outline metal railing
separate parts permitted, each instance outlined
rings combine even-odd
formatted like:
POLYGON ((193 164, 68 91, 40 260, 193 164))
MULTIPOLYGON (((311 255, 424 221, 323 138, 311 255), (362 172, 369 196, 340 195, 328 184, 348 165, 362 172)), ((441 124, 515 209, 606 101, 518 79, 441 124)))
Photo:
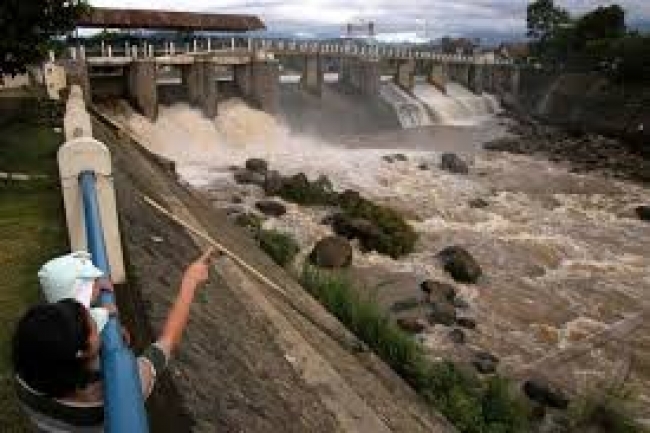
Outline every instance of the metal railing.
MULTIPOLYGON (((120 325, 117 317, 111 316, 107 324, 102 331, 102 349, 101 354, 103 381, 105 424, 105 431, 109 433, 144 433, 148 431, 148 425, 137 365, 134 355, 125 345, 122 338, 120 325)), ((88 249, 92 257, 93 263, 107 275, 110 275, 110 268, 101 220, 97 193, 95 172, 89 171, 83 171, 79 176, 79 184, 82 197, 88 249)), ((115 303, 114 294, 103 290, 100 301, 103 305, 115 303)))

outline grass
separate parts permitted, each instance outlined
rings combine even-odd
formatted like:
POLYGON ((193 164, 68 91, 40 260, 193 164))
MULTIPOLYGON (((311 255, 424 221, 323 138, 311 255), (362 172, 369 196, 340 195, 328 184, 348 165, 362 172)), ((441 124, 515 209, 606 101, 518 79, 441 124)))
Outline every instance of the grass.
POLYGON ((283 267, 284 267, 291 263, 300 250, 299 246, 292 236, 288 234, 274 230, 260 229, 257 234, 256 238, 262 250, 268 254, 275 263, 283 267))
MULTIPOLYGON (((3 325, 0 329, 0 416, 2 431, 17 432, 29 431, 15 399, 11 383, 10 342, 16 322, 29 306, 38 301, 39 295, 37 272, 43 262, 53 256, 66 251, 66 235, 61 196, 54 178, 48 181, 0 183, 0 321, 3 325)), ((13 124, 0 127, 0 171, 35 173, 55 175, 57 170, 55 152, 61 142, 61 136, 41 125, 13 124)))
POLYGON ((569 409, 569 432, 574 433, 585 431, 601 431, 609 433, 641 433, 648 431, 642 427, 634 420, 629 405, 635 398, 625 387, 614 388, 606 386, 595 387, 572 403, 569 409))
POLYGON ((463 433, 512 433, 529 431, 528 408, 521 398, 514 393, 511 385, 505 378, 493 377, 483 381, 471 372, 461 369, 449 362, 433 362, 426 357, 420 345, 396 326, 373 300, 364 298, 343 277, 305 265, 301 277, 301 284, 330 311, 408 383, 412 386, 427 403, 440 412, 463 433))
POLYGON ((61 134, 54 131, 51 127, 43 125, 35 125, 27 123, 14 123, 0 127, 0 171, 6 172, 36 174, 44 174, 53 176, 57 175, 56 153, 63 138, 61 134))

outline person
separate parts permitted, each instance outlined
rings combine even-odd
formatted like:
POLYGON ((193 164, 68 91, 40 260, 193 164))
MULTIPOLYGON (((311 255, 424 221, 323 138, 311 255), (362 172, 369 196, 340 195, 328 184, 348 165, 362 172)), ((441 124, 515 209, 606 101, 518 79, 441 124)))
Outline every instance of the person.
MULTIPOLYGON (((97 327, 87 308, 76 300, 68 298, 52 303, 33 306, 19 321, 13 340, 13 351, 12 356, 18 397, 24 409, 37 429, 44 432, 103 432, 103 399, 101 377, 96 369, 101 343, 97 327)), ((214 250, 210 249, 186 268, 175 300, 168 314, 159 338, 138 357, 138 365, 143 393, 146 398, 151 394, 158 374, 165 369, 171 354, 178 345, 189 319, 190 308, 197 289, 209 279, 209 260, 214 250)))
POLYGON ((73 298, 87 308, 100 334, 107 321, 109 314, 116 308, 112 305, 100 307, 96 305, 100 294, 102 290, 113 290, 112 285, 99 268, 95 267, 88 252, 84 251, 78 251, 49 260, 39 269, 38 276, 43 296, 48 303, 55 303, 64 299, 73 298))

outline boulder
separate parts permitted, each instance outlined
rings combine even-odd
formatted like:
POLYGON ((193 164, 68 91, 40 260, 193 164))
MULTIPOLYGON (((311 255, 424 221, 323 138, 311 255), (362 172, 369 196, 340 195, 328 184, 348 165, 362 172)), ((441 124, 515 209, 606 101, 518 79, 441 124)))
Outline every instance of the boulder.
POLYGON ((469 174, 469 167, 467 163, 454 153, 446 153, 442 155, 440 168, 446 171, 457 174, 469 174))
POLYGON ((465 334, 461 329, 455 328, 450 331, 448 335, 451 341, 455 343, 456 344, 464 344, 466 340, 466 338, 465 334))
POLYGON ((346 208, 350 208, 355 207, 360 204, 363 200, 359 192, 352 190, 346 190, 338 195, 338 202, 341 207, 346 208))
POLYGON ((640 206, 635 209, 636 213, 639 218, 640 219, 644 221, 650 221, 650 206, 640 206))
POLYGON ((263 188, 265 181, 265 176, 259 173, 244 169, 240 169, 234 173, 234 177, 235 181, 239 184, 250 184, 259 186, 263 188))
POLYGON ((458 296, 456 296, 453 301, 452 304, 453 304, 455 308, 459 309, 464 310, 468 309, 470 306, 468 302, 462 298, 458 296))
POLYGON ((270 196, 274 196, 279 194, 282 189, 284 183, 284 179, 278 171, 273 170, 267 171, 265 175, 263 187, 266 195, 270 196))
POLYGON ((322 268, 330 268, 330 269, 347 267, 351 264, 353 252, 352 247, 347 239, 337 236, 331 236, 322 239, 316 244, 309 257, 310 262, 315 265, 322 268))
POLYGON ((500 359, 488 352, 483 351, 479 351, 474 354, 474 358, 472 364, 480 374, 491 374, 495 373, 500 359))
POLYGON ((469 201, 468 203, 471 208, 480 209, 481 209, 485 208, 489 206, 489 202, 481 198, 477 198, 469 201))
POLYGON ((558 409, 566 409, 569 404, 569 400, 563 392, 558 388, 554 386, 547 381, 539 379, 532 379, 526 381, 523 385, 523 391, 529 399, 542 405, 558 409))
POLYGON ((333 231, 338 235, 351 239, 358 238, 363 244, 369 240, 381 236, 381 232, 371 221, 361 218, 353 218, 343 214, 334 214, 331 219, 331 224, 333 231))
POLYGON ((431 304, 431 311, 428 316, 429 322, 434 325, 439 324, 447 326, 451 326, 455 323, 456 319, 456 311, 454 307, 449 303, 445 301, 438 301, 431 304))
POLYGON ((286 213, 286 209, 285 205, 279 202, 272 200, 264 200, 256 203, 256 208, 261 212, 266 215, 276 217, 282 216, 286 213))
POLYGON ((262 174, 265 174, 268 170, 268 164, 265 160, 257 158, 250 158, 245 163, 245 168, 250 171, 262 174))
POLYGON ((456 281, 464 283, 475 283, 482 274, 482 269, 470 253, 460 246, 451 246, 442 250, 438 255, 442 262, 444 268, 456 281))
POLYGON ((398 153, 396 154, 392 154, 383 156, 382 159, 387 162, 389 163, 393 163, 399 161, 400 161, 404 162, 408 160, 407 156, 403 154, 398 153))
POLYGON ((420 285, 421 290, 427 297, 427 299, 437 301, 446 301, 452 303, 456 296, 456 291, 455 287, 450 284, 432 280, 424 280, 420 285))
POLYGON ((415 318, 407 318, 403 317, 396 320, 397 325, 404 331, 406 332, 415 334, 423 332, 426 328, 426 324, 423 320, 415 318))
POLYGON ((470 329, 475 329, 477 325, 475 320, 471 318, 467 317, 458 317, 456 321, 457 325, 463 328, 470 329))

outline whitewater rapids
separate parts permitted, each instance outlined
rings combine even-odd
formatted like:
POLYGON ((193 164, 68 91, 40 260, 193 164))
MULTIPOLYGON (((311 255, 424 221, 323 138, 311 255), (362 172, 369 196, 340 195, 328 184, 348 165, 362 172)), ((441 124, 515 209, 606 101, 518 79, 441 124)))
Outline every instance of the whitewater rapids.
MULTIPOLYGON (((124 106, 111 115, 135 135, 146 148, 176 161, 180 177, 194 186, 210 192, 216 207, 252 209, 263 194, 257 187, 236 185, 230 167, 241 166, 250 157, 263 158, 283 174, 306 173, 311 179, 325 173, 337 189, 354 189, 374 200, 392 206, 406 214, 421 237, 414 253, 397 261, 374 253, 355 252, 355 266, 375 273, 403 272, 426 278, 449 281, 434 255, 448 245, 463 245, 469 249, 484 269, 486 278, 477 285, 458 285, 461 294, 470 304, 470 314, 477 319, 479 330, 468 335, 468 346, 485 348, 500 356, 507 367, 527 364, 554 350, 564 347, 641 309, 650 299, 650 225, 634 218, 632 209, 637 205, 650 202, 650 191, 639 186, 591 175, 573 175, 566 167, 530 157, 490 153, 479 150, 464 155, 472 164, 469 176, 454 175, 438 170, 439 154, 436 141, 418 147, 422 150, 373 148, 372 138, 367 138, 363 148, 351 149, 309 137, 295 135, 269 115, 250 108, 237 99, 220 105, 217 119, 205 119, 200 112, 185 105, 161 107, 158 119, 154 124, 124 106), (381 156, 398 152, 407 155, 407 162, 386 163, 381 156), (484 209, 472 209, 467 202, 480 197, 490 204, 484 209), (243 197, 243 204, 233 204, 233 196, 243 197), (434 168, 424 171, 419 168, 424 163, 434 168)), ((318 208, 305 208, 286 202, 288 213, 280 218, 267 220, 264 225, 294 234, 305 252, 320 238, 331 233, 329 228, 319 223, 329 210, 318 208)), ((650 326, 646 325, 628 340, 636 359, 634 379, 647 391, 650 380, 650 326)), ((601 377, 617 358, 618 349, 593 351, 580 366, 580 377, 587 382, 590 375, 601 377)), ((426 345, 435 351, 436 344, 443 344, 439 333, 433 332, 426 345)), ((492 109, 486 99, 485 111, 492 109)))

